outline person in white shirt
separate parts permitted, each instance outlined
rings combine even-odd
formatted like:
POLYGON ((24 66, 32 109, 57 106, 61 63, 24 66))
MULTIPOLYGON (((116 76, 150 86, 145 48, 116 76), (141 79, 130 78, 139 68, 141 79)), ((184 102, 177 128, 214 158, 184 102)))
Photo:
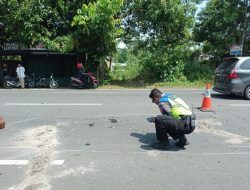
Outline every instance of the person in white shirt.
POLYGON ((24 85, 25 69, 23 66, 20 65, 22 64, 18 64, 17 68, 16 69, 17 76, 21 85, 21 89, 22 88, 26 87, 24 85))

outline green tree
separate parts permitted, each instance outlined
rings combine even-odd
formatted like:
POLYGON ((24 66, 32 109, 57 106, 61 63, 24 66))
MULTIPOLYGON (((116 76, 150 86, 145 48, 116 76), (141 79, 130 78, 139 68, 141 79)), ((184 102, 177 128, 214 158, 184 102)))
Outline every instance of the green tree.
MULTIPOLYGON (((246 16, 246 1, 226 0, 210 0, 207 4, 206 8, 198 15, 198 21, 196 24, 194 32, 195 40, 198 42, 204 42, 204 51, 215 56, 216 58, 220 59, 225 53, 229 51, 230 46, 236 44, 241 44, 242 40, 245 16, 246 16)), ((248 13, 250 10, 248 6, 248 13)))
POLYGON ((75 50, 81 53, 87 53, 91 59, 97 59, 112 55, 112 54, 116 49, 116 38, 122 34, 122 30, 119 26, 121 21, 117 16, 121 9, 123 4, 123 0, 99 0, 97 1, 82 5, 81 9, 78 9, 76 16, 73 19, 72 25, 74 29, 74 34, 73 36, 74 40, 74 44, 75 50))
POLYGON ((182 75, 185 59, 188 55, 189 52, 190 42, 192 36, 191 32, 194 22, 195 9, 196 1, 168 0, 153 0, 149 1, 137 0, 133 1, 131 0, 127 0, 125 4, 123 12, 125 33, 124 41, 127 43, 131 43, 132 48, 136 51, 142 51, 137 54, 142 57, 139 58, 144 66, 143 74, 145 77, 157 80, 172 81, 177 79, 182 75))
POLYGON ((114 55, 114 61, 117 63, 126 63, 128 60, 129 53, 130 53, 127 48, 121 49, 119 47, 114 55))
POLYGON ((15 36, 15 29, 12 29, 12 25, 11 25, 13 18, 12 13, 18 9, 18 2, 15 0, 3 0, 1 1, 0 2, 0 21, 2 24, 0 36, 0 42, 4 42, 11 38, 13 36, 15 36))
POLYGON ((2 36, 2 41, 21 42, 29 47, 33 47, 39 44, 43 44, 47 48, 54 50, 66 52, 72 50, 73 48, 71 23, 77 9, 80 8, 81 4, 88 1, 77 0, 73 1, 65 0, 2 0, 0 3, 0 19, 4 24, 4 30, 2 36))

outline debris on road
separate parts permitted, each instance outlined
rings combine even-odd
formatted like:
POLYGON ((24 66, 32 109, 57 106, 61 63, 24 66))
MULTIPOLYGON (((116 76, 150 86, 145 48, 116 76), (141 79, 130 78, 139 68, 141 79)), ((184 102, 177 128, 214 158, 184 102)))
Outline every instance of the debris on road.
POLYGON ((5 121, 0 115, 0 129, 4 129, 5 127, 5 121))
POLYGON ((89 127, 93 127, 95 124, 96 123, 89 123, 89 127))
POLYGON ((118 120, 114 118, 112 118, 108 120, 112 121, 110 122, 113 123, 118 123, 118 120))

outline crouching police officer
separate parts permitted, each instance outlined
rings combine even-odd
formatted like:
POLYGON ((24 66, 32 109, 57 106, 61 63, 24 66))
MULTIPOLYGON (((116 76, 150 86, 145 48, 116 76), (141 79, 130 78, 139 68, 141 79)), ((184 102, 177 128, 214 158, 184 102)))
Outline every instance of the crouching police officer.
POLYGON ((189 143, 185 135, 186 134, 192 133, 195 127, 195 116, 192 112, 189 107, 182 99, 171 94, 164 94, 158 89, 153 89, 149 96, 152 100, 153 103, 157 104, 162 114, 155 117, 148 119, 152 122, 155 122, 156 134, 158 142, 152 144, 151 147, 158 149, 168 149, 169 145, 169 141, 168 136, 170 136, 175 140, 179 140, 175 144, 179 147, 184 148, 184 146, 189 144, 189 143))

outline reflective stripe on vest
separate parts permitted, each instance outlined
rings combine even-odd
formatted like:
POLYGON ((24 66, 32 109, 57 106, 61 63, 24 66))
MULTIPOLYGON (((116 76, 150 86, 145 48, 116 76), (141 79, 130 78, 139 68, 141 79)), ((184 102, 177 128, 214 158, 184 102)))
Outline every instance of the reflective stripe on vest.
POLYGON ((182 99, 171 94, 164 94, 162 98, 161 97, 160 102, 168 102, 170 104, 171 108, 171 112, 170 112, 173 118, 178 119, 180 119, 180 116, 183 115, 191 115, 192 113, 189 107, 182 99))
POLYGON ((180 119, 180 116, 183 115, 190 115, 193 113, 190 110, 189 106, 180 98, 177 98, 173 100, 171 99, 169 99, 169 103, 170 103, 172 107, 171 110, 171 114, 173 118, 180 119))

